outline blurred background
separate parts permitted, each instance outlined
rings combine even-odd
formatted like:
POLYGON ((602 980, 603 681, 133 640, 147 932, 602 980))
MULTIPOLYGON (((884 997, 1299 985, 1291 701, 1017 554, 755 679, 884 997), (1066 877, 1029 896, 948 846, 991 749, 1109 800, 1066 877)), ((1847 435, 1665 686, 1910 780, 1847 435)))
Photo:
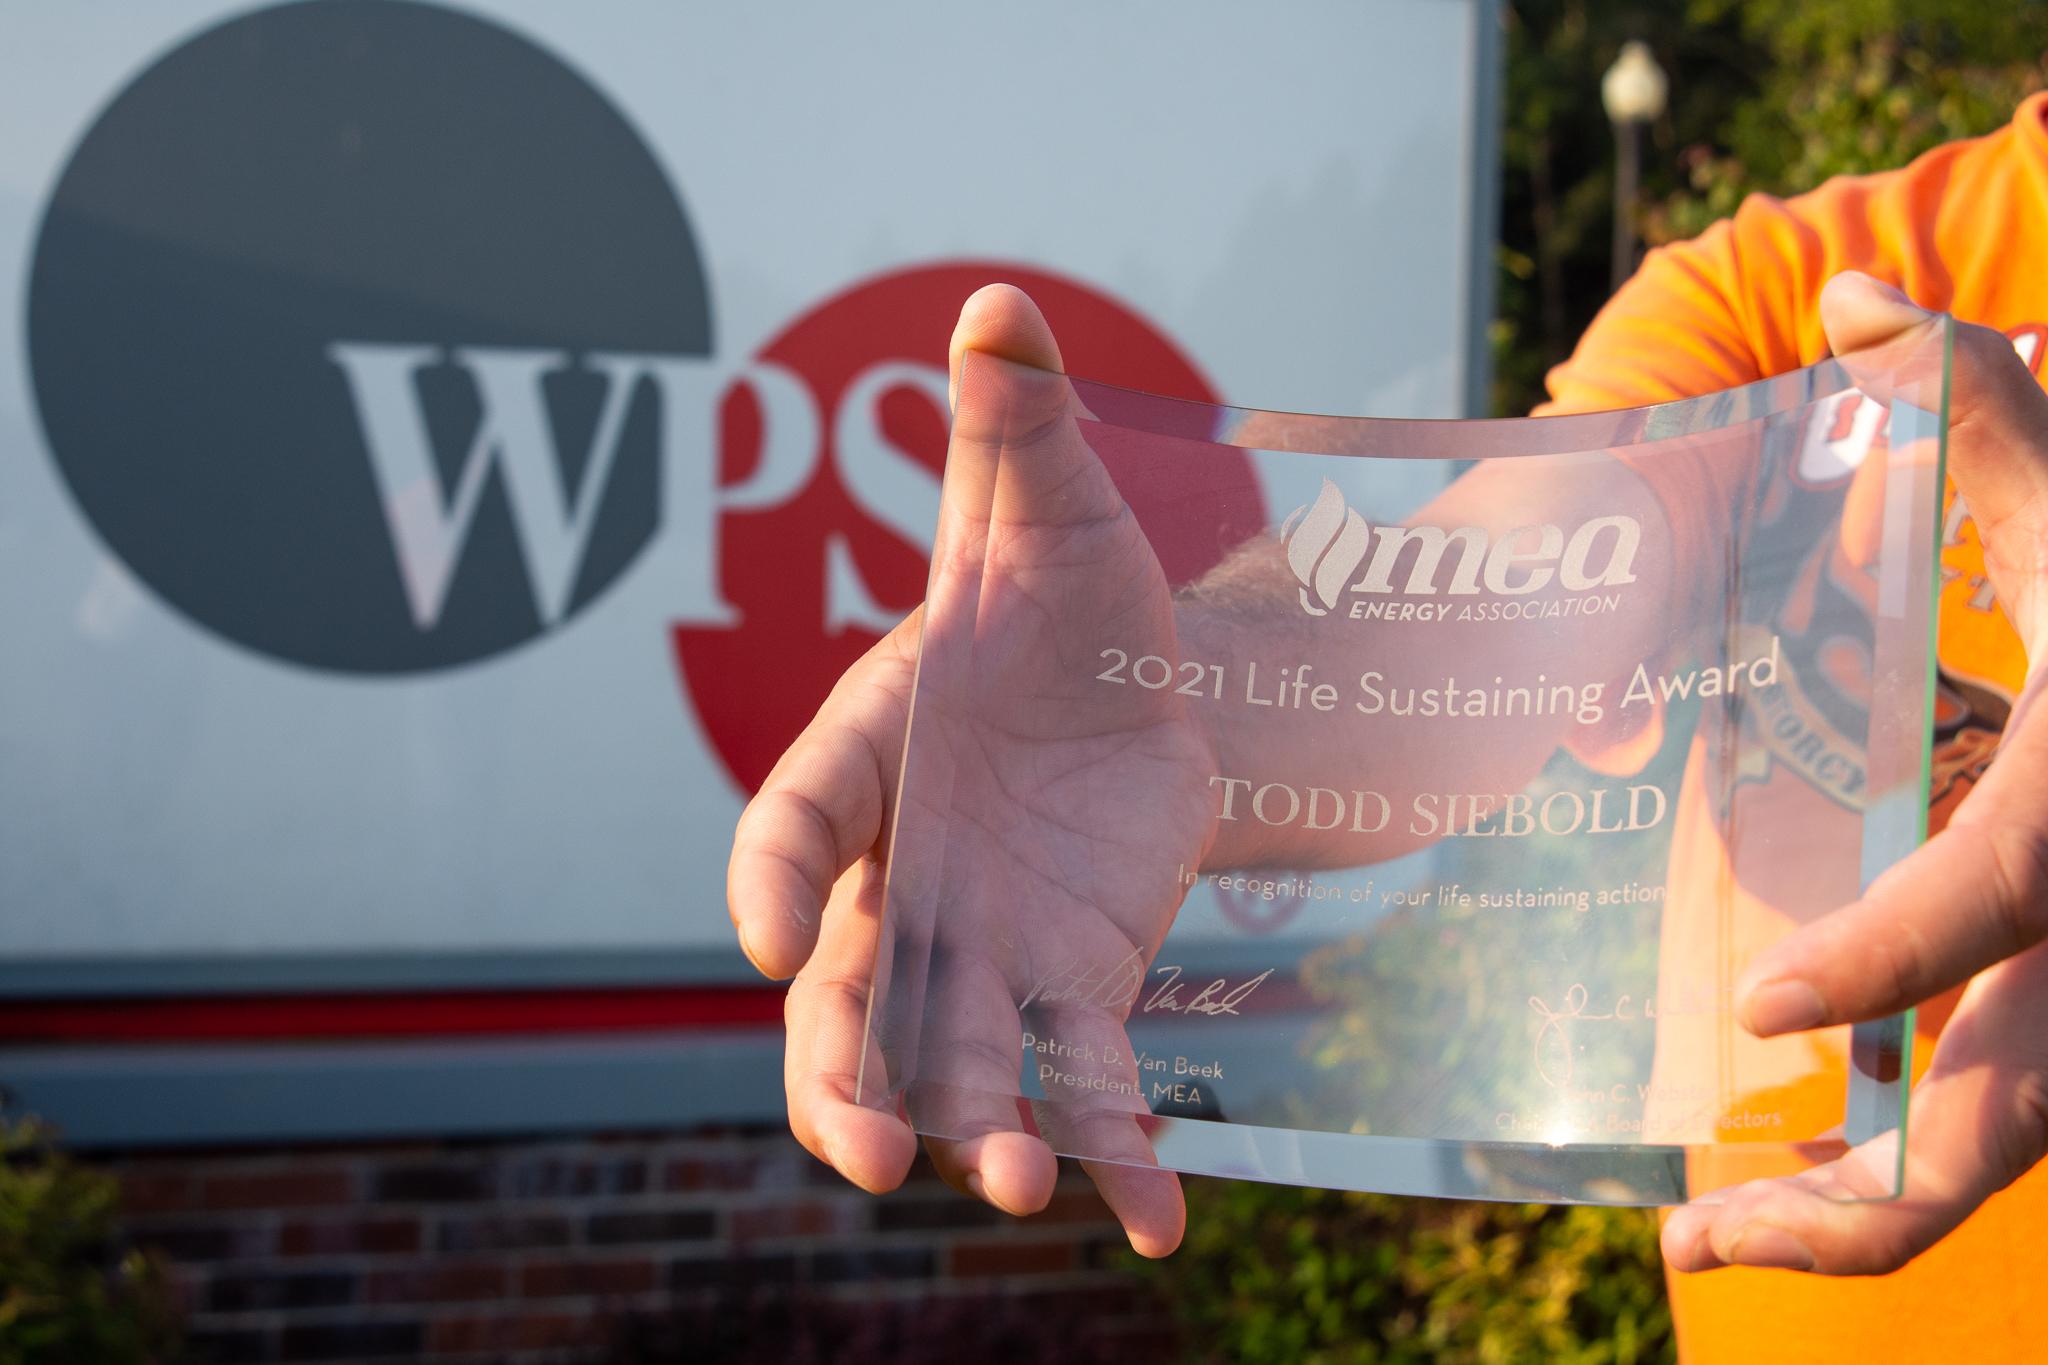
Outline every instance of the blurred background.
MULTIPOLYGON (((731 938, 722 884, 733 819, 836 678, 921 596, 945 439, 944 345, 961 299, 992 279, 1021 283, 1049 314, 1074 373, 1192 399, 1393 417, 1519 416, 1644 250, 1698 232, 1755 192, 1790 195, 2000 126, 2047 77, 2048 6, 1948 0, 1380 0, 1359 4, 875 8, 397 3, 0 4, 0 305, 20 320, 0 332, 0 701, 0 1358, 26 1361, 894 1361, 1674 1359, 1653 1213, 1403 1200, 1194 1179, 1183 1250, 1144 1264, 1074 1168, 1044 1214, 1014 1220, 946 1189, 922 1160, 899 1192, 867 1196, 798 1147, 781 1113, 781 989, 754 976, 731 938)), ((1276 931, 1261 907, 1195 895, 1184 918, 1222 941, 1276 931)), ((1398 517, 1433 491, 1426 474, 1352 497, 1372 517, 1398 517)))

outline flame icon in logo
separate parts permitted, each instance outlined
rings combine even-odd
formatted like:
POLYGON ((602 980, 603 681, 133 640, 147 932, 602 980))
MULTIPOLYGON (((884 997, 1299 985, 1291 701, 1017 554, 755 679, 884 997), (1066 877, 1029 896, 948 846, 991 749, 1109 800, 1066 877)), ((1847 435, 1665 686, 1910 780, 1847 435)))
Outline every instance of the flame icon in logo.
POLYGON ((1347 581, 1363 561, 1371 538, 1371 528, 1356 512, 1348 509, 1338 488, 1326 477, 1314 503, 1291 512, 1280 532, 1289 565, 1302 586, 1300 592, 1301 607, 1312 616, 1323 616, 1334 606, 1347 581), (1322 605, 1311 601, 1311 590, 1322 605))

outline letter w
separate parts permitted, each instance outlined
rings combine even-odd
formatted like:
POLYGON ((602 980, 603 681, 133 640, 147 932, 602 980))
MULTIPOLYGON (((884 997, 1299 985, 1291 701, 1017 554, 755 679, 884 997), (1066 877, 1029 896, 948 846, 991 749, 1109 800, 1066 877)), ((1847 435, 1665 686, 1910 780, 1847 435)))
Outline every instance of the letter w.
POLYGON ((440 358, 440 347, 337 342, 327 353, 346 372, 415 624, 424 631, 437 625, 493 462, 501 471, 539 620, 550 625, 566 611, 615 458, 632 391, 647 362, 641 357, 590 356, 589 364, 608 378, 606 394, 573 499, 567 490, 544 400, 543 375, 568 368, 570 357, 559 351, 471 348, 451 351, 452 362, 472 372, 482 413, 452 489, 445 488, 432 454, 426 418, 414 381, 417 371, 440 358))
POLYGON ((1694 680, 1698 676, 1696 672, 1680 676, 1675 674, 1668 678, 1661 677, 1657 680, 1659 689, 1664 700, 1670 701, 1674 695, 1681 699, 1687 698, 1694 680))

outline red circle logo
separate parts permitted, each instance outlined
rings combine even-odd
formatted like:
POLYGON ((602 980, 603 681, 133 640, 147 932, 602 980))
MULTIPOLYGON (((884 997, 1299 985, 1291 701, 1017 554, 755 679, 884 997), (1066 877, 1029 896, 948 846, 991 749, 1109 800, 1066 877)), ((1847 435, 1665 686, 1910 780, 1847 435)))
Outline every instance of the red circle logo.
MULTIPOLYGON (((868 280, 822 303, 773 337, 721 396, 717 416, 720 501, 717 560, 723 595, 739 619, 719 628, 679 623, 670 632, 682 683, 709 739, 739 786, 753 793, 848 668, 924 597, 947 442, 947 347, 963 301, 980 286, 1011 282, 1031 295, 1055 331, 1069 372, 1115 385, 1202 402, 1220 401, 1200 371, 1162 332, 1127 306, 1075 281, 1030 268, 972 261, 914 268, 868 280)), ((1227 546, 1263 529, 1263 505, 1250 459, 1242 459, 1238 478, 1213 491, 1220 535, 1203 546, 1162 545, 1163 566, 1177 584, 1212 567, 1227 546)), ((1115 474, 1117 452, 1105 446, 1099 450, 1115 474)), ((1133 511, 1144 525, 1147 506, 1134 497, 1133 511)))

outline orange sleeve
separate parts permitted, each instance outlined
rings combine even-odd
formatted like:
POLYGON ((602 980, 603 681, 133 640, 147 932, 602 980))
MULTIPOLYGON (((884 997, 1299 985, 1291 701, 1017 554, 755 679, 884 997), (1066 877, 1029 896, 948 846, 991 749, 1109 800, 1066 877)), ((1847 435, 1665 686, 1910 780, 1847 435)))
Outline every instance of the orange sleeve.
POLYGON ((1738 248, 1732 222, 1725 220, 1710 227, 1699 239, 1652 251, 1638 271, 1598 314, 1570 358, 1550 371, 1546 381, 1552 400, 1534 409, 1537 416, 1635 407, 1718 391, 1762 378, 1762 369, 1739 320, 1730 282, 1739 277, 1738 248))
MULTIPOLYGON (((1954 263, 1942 251, 1939 228, 1949 199, 1978 200, 1986 169, 2010 164, 2019 129, 2013 126, 1991 137, 1936 148, 1902 171, 1833 179, 1819 189, 1790 201, 1751 195, 1733 218, 1715 224, 1694 239, 1658 248, 1596 317, 1570 358, 1547 375, 1551 401, 1536 408, 1536 416, 1639 406, 1710 393, 1815 363, 1829 353, 1817 311, 1821 289, 1837 272, 1855 268, 1900 288, 1922 306, 1943 312, 1955 305, 1954 263)), ((2037 97, 2014 122, 2036 124, 2047 101, 2037 97)), ((1981 250, 1986 234, 1972 234, 1981 250)))
MULTIPOLYGON (((1937 152, 1907 172, 1837 180, 1792 202, 1753 194, 1733 218, 1715 224, 1695 239, 1657 249, 1597 316, 1570 358, 1547 375, 1552 400, 1535 410, 1541 415, 1641 406, 1717 392, 1814 363, 1829 353, 1817 311, 1821 288, 1839 270, 1855 267, 1900 284, 1899 257, 1911 257, 1915 224, 1931 223, 1933 214, 1921 200, 1937 194, 1946 177, 1925 175, 1937 152)), ((1731 520, 1752 495, 1745 476, 1722 461, 1671 453, 1628 463, 1650 485, 1667 513, 1679 565, 1709 563, 1708 551, 1732 532, 1731 520)))

